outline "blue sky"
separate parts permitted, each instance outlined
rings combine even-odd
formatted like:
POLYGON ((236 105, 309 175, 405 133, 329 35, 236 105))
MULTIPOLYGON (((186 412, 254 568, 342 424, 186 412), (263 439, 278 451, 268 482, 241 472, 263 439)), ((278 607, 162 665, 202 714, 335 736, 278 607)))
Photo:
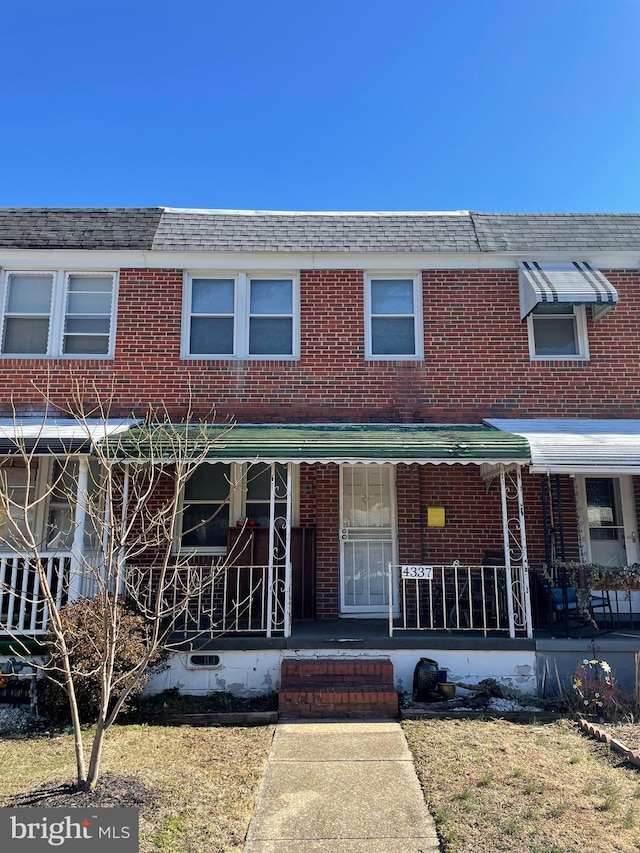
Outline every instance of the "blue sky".
POLYGON ((303 210, 431 210, 639 212, 640 208, 640 0, 246 0, 240 3, 203 0, 2 0, 0 7, 0 178, 0 206, 155 206, 303 210))

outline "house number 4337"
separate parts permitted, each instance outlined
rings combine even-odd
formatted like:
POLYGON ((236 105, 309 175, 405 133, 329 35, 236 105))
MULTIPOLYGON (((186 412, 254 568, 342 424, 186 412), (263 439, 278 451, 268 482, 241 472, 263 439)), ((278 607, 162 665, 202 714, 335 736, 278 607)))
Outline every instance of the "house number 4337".
POLYGON ((433 579, 433 566, 423 565, 401 565, 401 577, 404 579, 433 579))

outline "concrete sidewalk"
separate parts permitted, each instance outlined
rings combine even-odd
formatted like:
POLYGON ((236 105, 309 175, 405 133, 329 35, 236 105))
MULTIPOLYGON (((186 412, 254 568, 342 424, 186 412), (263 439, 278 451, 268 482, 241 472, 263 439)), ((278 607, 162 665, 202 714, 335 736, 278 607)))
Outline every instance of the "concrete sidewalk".
POLYGON ((435 853, 440 850, 433 820, 427 810, 404 735, 398 723, 387 721, 287 721, 278 723, 243 853, 377 853, 435 853))

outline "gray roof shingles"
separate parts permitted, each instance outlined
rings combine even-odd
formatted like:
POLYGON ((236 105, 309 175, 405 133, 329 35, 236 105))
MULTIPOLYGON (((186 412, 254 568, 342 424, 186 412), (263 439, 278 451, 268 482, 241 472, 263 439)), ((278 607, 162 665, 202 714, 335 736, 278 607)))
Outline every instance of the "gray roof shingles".
POLYGON ((253 214, 168 211, 163 215, 153 247, 160 250, 186 250, 290 252, 342 252, 399 252, 477 251, 478 246, 470 217, 453 214, 418 215, 404 214, 372 215, 362 214, 315 214, 259 213, 253 214))
POLYGON ((475 227, 480 250, 488 252, 497 251, 535 252, 548 251, 640 251, 640 214, 494 214, 472 213, 471 217, 475 227))
POLYGON ((331 213, 238 212, 182 210, 157 208, 0 208, 0 248, 29 249, 79 249, 238 252, 453 252, 514 252, 521 254, 554 251, 581 253, 592 251, 640 251, 640 214, 602 214, 368 213, 331 213))
POLYGON ((162 213, 162 208, 0 208, 0 248, 29 249, 77 249, 150 250, 162 213))

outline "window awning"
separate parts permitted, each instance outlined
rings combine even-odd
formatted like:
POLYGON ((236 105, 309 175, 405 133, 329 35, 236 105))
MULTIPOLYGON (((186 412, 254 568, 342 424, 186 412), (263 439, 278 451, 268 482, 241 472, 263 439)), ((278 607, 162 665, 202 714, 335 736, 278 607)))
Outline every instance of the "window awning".
POLYGON ((526 440, 483 425, 386 425, 376 424, 234 425, 213 425, 180 425, 158 428, 151 434, 142 427, 132 429, 109 440, 108 453, 115 459, 130 461, 145 459, 160 462, 168 462, 175 457, 175 445, 188 438, 194 452, 203 447, 202 440, 215 440, 207 452, 207 460, 226 462, 364 463, 419 464, 524 464, 531 458, 526 440))
POLYGON ((611 474, 640 474, 640 420, 576 419, 489 419, 485 422, 496 428, 522 437, 528 442, 531 452, 531 465, 529 470, 534 473, 580 473, 606 475, 611 474))
POLYGON ((0 455, 16 455, 23 449, 40 455, 78 453, 90 453, 93 443, 110 436, 126 431, 136 424, 133 420, 108 420, 90 419, 84 420, 17 417, 17 418, 0 418, 0 455))
POLYGON ((520 311, 522 321, 540 304, 558 303, 573 304, 588 304, 592 306, 594 320, 599 319, 618 303, 618 295, 615 288, 598 269, 585 262, 559 263, 539 263, 535 261, 527 261, 519 265, 520 311))

